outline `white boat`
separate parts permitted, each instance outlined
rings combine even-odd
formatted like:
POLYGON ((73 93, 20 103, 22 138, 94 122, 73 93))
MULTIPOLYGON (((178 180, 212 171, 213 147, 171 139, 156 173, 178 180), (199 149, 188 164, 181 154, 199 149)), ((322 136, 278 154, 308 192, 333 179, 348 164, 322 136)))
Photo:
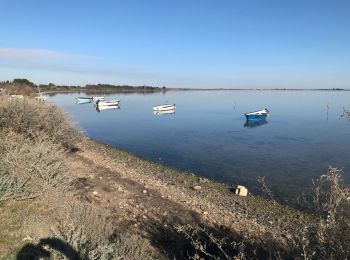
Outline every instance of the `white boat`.
POLYGON ((175 114, 175 109, 171 110, 167 110, 153 111, 153 114, 156 115, 166 115, 175 114))
POLYGON ((91 99, 94 101, 103 100, 106 98, 102 96, 91 96, 91 99))
POLYGON ((118 106, 120 101, 121 100, 117 100, 105 101, 97 100, 96 105, 97 107, 110 106, 118 106))
POLYGON ((117 105, 112 106, 112 105, 110 106, 97 106, 96 109, 99 113, 100 112, 104 110, 119 109, 121 108, 117 105))
POLYGON ((93 101, 90 99, 77 99, 76 103, 79 104, 85 104, 90 103, 93 101))
POLYGON ((175 104, 165 104, 163 105, 158 105, 153 107, 153 111, 164 111, 171 110, 175 110, 176 107, 175 104))

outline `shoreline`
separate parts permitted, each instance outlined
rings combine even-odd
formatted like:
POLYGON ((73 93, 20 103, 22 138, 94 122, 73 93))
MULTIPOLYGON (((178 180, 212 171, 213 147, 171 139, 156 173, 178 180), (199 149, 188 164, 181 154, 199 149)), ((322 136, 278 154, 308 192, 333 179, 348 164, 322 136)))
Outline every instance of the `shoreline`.
POLYGON ((246 197, 241 197, 230 191, 230 185, 203 178, 192 173, 178 171, 166 166, 153 162, 147 160, 133 154, 92 139, 87 139, 82 145, 77 154, 89 159, 94 164, 99 164, 99 168, 103 166, 113 171, 115 167, 119 169, 118 172, 125 178, 130 179, 142 185, 144 189, 140 190, 140 194, 145 189, 160 192, 162 200, 163 199, 182 204, 198 214, 212 225, 225 227, 233 230, 256 236, 266 229, 273 233, 277 240, 283 241, 283 237, 280 236, 282 231, 290 230, 290 232, 299 226, 303 222, 308 220, 313 217, 307 213, 297 210, 286 205, 272 203, 263 198, 250 194, 246 197), (196 186, 201 186, 199 190, 192 189, 196 186))
MULTIPOLYGON (((229 185, 200 177, 192 173, 179 171, 155 162, 149 161, 131 153, 92 139, 81 133, 68 122, 67 115, 54 105, 46 105, 31 99, 4 99, 4 119, 10 125, 4 132, 3 151, 9 171, 5 167, 5 176, 20 178, 27 181, 29 176, 38 173, 28 187, 34 192, 38 191, 37 196, 23 194, 18 197, 11 197, 13 188, 9 187, 10 197, 0 201, 0 257, 13 258, 28 246, 41 246, 42 239, 53 238, 74 247, 78 254, 91 250, 101 250, 101 254, 108 253, 100 246, 101 240, 105 245, 114 246, 115 256, 127 257, 127 251, 119 252, 116 242, 124 243, 132 250, 147 251, 145 259, 186 259, 192 256, 204 256, 206 252, 196 246, 208 243, 214 246, 212 253, 216 256, 222 256, 221 245, 214 242, 219 241, 229 248, 232 257, 242 253, 247 258, 267 259, 274 258, 287 258, 300 256, 304 243, 299 239, 309 234, 305 228, 316 225, 319 220, 316 215, 305 212, 252 195, 241 197, 231 192, 229 185), (24 116, 32 108, 34 120, 25 121, 15 120, 22 128, 14 128, 12 114, 7 113, 8 106, 13 109, 22 108, 18 102, 22 101, 24 116), (51 138, 24 137, 24 133, 14 131, 18 129, 28 128, 28 134, 38 127, 38 122, 52 118, 49 122, 39 133, 48 134, 51 138), (80 232, 85 232, 92 244, 87 245, 80 232), (78 236, 77 240, 71 235, 78 236)), ((19 119, 23 115, 17 111, 19 119)), ((136 259, 135 254, 129 259, 136 259)))

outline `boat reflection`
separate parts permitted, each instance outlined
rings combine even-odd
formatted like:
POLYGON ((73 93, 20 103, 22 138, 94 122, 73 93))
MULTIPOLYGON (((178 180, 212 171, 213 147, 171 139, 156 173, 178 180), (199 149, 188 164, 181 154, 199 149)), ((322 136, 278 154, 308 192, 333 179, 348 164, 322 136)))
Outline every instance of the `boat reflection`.
POLYGON ((266 118, 259 120, 248 120, 244 123, 244 127, 255 127, 263 125, 268 123, 268 120, 267 122, 266 118))
POLYGON ((120 106, 116 105, 112 105, 114 106, 96 106, 96 111, 99 112, 106 110, 120 109, 120 106))
POLYGON ((153 114, 156 115, 168 115, 175 114, 175 109, 171 109, 173 110, 168 110, 160 111, 162 110, 158 111, 153 111, 153 114))

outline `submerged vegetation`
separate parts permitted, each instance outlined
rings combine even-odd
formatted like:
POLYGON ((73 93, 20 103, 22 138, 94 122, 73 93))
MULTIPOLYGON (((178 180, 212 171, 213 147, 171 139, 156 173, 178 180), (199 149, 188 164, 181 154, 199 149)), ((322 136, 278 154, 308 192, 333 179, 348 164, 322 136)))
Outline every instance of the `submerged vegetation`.
POLYGON ((350 245, 350 225, 349 208, 350 188, 342 183, 342 170, 332 167, 314 183, 313 192, 314 196, 313 213, 305 213, 277 204, 263 176, 259 180, 270 201, 252 196, 241 198, 230 193, 224 184, 200 180, 196 176, 174 171, 102 145, 87 143, 91 146, 81 144, 88 142, 61 110, 51 104, 42 104, 30 98, 11 99, 6 95, 1 95, 0 103, 0 258, 8 259, 38 257, 58 259, 162 259, 170 258, 215 259, 283 259, 287 258, 308 259, 349 259, 350 245), (198 190, 193 190, 194 185, 200 185, 198 190), (90 164, 94 158, 99 164, 90 164), (82 146, 86 154, 79 153, 82 146))

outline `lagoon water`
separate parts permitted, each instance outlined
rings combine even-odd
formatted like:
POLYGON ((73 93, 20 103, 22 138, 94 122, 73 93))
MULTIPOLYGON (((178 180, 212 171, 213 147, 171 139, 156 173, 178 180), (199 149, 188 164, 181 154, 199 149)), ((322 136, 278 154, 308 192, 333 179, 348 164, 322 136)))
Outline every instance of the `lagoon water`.
POLYGON ((58 94, 48 98, 69 114, 80 128, 90 137, 138 155, 147 159, 164 164, 177 169, 191 172, 216 180, 232 184, 244 184, 253 192, 259 193, 257 177, 263 176, 279 199, 294 200, 305 191, 309 189, 312 181, 326 171, 329 166, 343 168, 345 181, 350 182, 350 119, 342 117, 344 107, 350 109, 350 91, 185 91, 148 94, 116 94, 106 95, 107 99, 121 99, 120 109, 105 110, 100 112, 96 111, 92 103, 79 105, 75 103, 75 98, 83 94, 58 94), (245 126, 244 113, 268 107, 270 114, 267 123, 253 127, 245 126), (154 115, 152 109, 155 104, 176 103, 176 113, 167 115, 154 115))

